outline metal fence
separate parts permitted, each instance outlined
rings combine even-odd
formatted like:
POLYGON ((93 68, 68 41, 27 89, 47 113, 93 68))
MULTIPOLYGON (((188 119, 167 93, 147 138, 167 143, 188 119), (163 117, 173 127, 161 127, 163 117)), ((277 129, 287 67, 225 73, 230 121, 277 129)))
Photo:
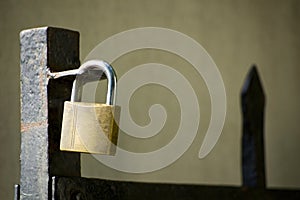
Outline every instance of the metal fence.
POLYGON ((21 173, 20 184, 15 186, 15 199, 51 199, 55 200, 74 199, 176 199, 300 199, 300 190, 275 190, 266 188, 265 173, 264 144, 264 122, 265 96, 256 66, 252 66, 247 76, 241 92, 241 102, 243 119, 242 150, 242 172, 243 182, 242 187, 211 186, 180 184, 146 183, 84 178, 80 176, 80 154, 73 152, 61 152, 59 147, 63 108, 63 103, 71 97, 71 87, 74 77, 66 77, 54 80, 50 79, 48 70, 56 72, 79 68, 80 63, 79 58, 79 33, 59 28, 43 27, 22 31, 20 35, 21 51, 21 151, 20 159, 21 163, 21 173))

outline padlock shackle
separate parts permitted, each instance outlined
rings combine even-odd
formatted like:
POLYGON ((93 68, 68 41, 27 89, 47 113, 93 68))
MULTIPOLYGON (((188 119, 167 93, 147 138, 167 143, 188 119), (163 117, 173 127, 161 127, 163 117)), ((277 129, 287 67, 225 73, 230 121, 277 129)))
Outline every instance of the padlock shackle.
MULTIPOLYGON (((115 104, 116 84, 117 81, 115 72, 111 65, 104 61, 98 60, 89 60, 81 65, 78 70, 78 74, 76 75, 80 75, 83 74, 89 70, 96 70, 106 75, 108 81, 107 86, 106 104, 109 105, 113 105, 115 104)), ((73 83, 72 91, 71 96, 71 102, 80 101, 81 99, 81 91, 76 90, 80 90, 79 85, 81 88, 82 84, 83 83, 79 81, 79 82, 75 79, 73 83)))

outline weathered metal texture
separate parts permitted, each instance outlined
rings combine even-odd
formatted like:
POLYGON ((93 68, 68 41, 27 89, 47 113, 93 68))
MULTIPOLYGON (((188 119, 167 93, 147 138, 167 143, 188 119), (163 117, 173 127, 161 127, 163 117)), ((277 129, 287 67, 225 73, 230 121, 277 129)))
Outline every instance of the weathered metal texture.
POLYGON ((178 199, 191 200, 200 199, 245 200, 279 200, 286 199, 295 200, 300 198, 300 191, 286 190, 266 190, 258 188, 248 188, 247 190, 238 187, 212 186, 177 184, 147 183, 135 182, 115 181, 83 178, 79 177, 53 177, 53 190, 54 192, 52 200, 94 200, 98 199, 105 200, 139 200, 143 199, 148 200, 169 200, 178 199))
POLYGON ((51 183, 51 177, 55 175, 68 176, 80 176, 80 153, 63 152, 59 151, 61 123, 63 104, 65 100, 69 100, 73 78, 64 78, 57 80, 49 80, 48 74, 49 70, 54 72, 78 68, 79 64, 79 33, 72 31, 56 28, 46 27, 24 30, 20 33, 21 53, 20 63, 21 67, 21 151, 20 159, 21 163, 20 195, 21 199, 50 199, 51 183))
POLYGON ((265 96, 261 82, 258 73, 256 66, 252 66, 247 76, 242 89, 241 99, 243 119, 242 147, 242 167, 243 187, 254 187, 265 188, 266 185, 265 180, 265 163, 264 154, 265 156, 264 147, 264 118, 265 100, 265 96))

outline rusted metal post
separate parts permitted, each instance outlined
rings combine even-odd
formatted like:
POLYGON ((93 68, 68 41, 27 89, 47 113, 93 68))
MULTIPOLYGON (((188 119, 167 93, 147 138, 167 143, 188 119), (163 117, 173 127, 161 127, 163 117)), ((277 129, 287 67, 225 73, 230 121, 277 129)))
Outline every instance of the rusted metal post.
POLYGON ((80 176, 80 153, 60 152, 59 147, 63 101, 70 99, 70 93, 73 78, 62 78, 58 80, 49 80, 48 73, 73 69, 79 67, 79 33, 72 31, 58 28, 46 27, 23 30, 20 34, 21 52, 20 64, 21 70, 21 152, 20 159, 21 163, 20 196, 21 199, 51 199, 51 177, 56 175, 63 176, 80 176))
POLYGON ((265 178, 264 139, 264 116, 265 100, 265 96, 261 82, 258 73, 256 66, 253 66, 247 76, 242 89, 241 99, 243 119, 242 146, 242 167, 243 187, 253 187, 260 188, 264 189, 266 187, 265 178))

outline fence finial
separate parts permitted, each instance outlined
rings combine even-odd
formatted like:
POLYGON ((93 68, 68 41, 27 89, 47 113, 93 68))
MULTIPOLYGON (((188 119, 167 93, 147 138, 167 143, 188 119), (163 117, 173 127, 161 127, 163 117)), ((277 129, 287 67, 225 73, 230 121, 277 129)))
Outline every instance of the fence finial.
POLYGON ((247 76, 242 89, 241 96, 241 102, 243 119, 242 148, 242 168, 243 186, 248 187, 254 187, 265 188, 266 185, 265 180, 265 170, 264 147, 264 118, 265 96, 261 82, 258 73, 257 68, 254 64, 250 70, 247 76))

